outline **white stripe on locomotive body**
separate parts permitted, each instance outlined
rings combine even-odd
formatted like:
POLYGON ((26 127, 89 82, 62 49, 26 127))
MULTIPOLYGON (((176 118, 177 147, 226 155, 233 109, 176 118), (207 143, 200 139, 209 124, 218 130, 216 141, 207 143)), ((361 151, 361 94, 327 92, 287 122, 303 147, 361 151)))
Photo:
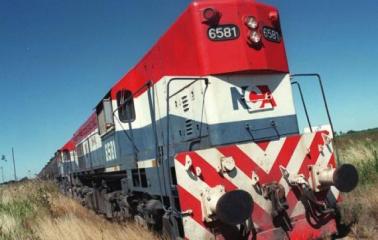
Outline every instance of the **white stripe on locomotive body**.
POLYGON ((191 171, 186 171, 185 166, 178 162, 176 162, 175 167, 177 178, 181 185, 179 185, 191 194, 191 195, 197 199, 201 199, 201 192, 210 186, 208 186, 208 185, 197 176, 191 173, 191 171))
POLYGON ((285 142, 285 138, 279 138, 281 139, 271 141, 265 150, 263 150, 258 146, 254 144, 249 144, 249 143, 238 145, 238 148, 251 159, 255 159, 254 160, 266 173, 270 172, 272 167, 275 162, 275 160, 280 152, 280 148, 281 150, 285 142))
MULTIPOLYGON (((237 121, 260 119, 266 119, 272 117, 279 117, 283 116, 294 115, 295 111, 291 91, 291 87, 289 74, 266 74, 264 75, 229 75, 221 76, 217 78, 213 77, 209 77, 210 83, 207 95, 206 108, 207 117, 209 124, 213 124, 237 121), (253 106, 256 108, 246 111, 238 100, 237 102, 237 109, 235 110, 232 102, 231 93, 244 95, 242 91, 242 87, 249 87, 257 91, 256 86, 268 86, 277 105, 273 108, 263 108, 259 109, 259 106, 253 106)), ((259 105, 260 101, 256 101, 257 105, 259 105)), ((266 105, 272 105, 267 103, 266 105)))
MULTIPOLYGON (((199 133, 198 126, 201 122, 203 126, 202 133, 203 137, 209 134, 212 146, 251 140, 251 136, 245 129, 246 120, 250 125, 255 139, 268 138, 266 139, 277 137, 277 130, 280 136, 284 136, 298 133, 298 127, 294 105, 292 97, 290 79, 289 74, 266 74, 264 75, 238 75, 208 76, 200 77, 209 79, 209 84, 206 89, 204 82, 199 80, 189 88, 180 92, 170 99, 170 111, 171 143, 189 141, 185 126, 188 120, 193 123, 193 140, 199 133), (267 86, 272 93, 276 106, 272 108, 255 109, 251 111, 243 106, 240 99, 245 87, 255 87, 260 85, 267 86), (184 109, 181 99, 188 96, 188 109, 184 109), (229 135, 227 140, 220 132, 225 132, 229 135), (276 131, 272 125, 272 121, 276 121, 276 131), (202 105, 204 101, 204 108, 202 113, 202 105), (232 134, 237 129, 238 134, 232 134), (235 129, 230 130, 231 126, 235 129), (182 136, 179 135, 180 129, 182 136)), ((175 76, 166 76, 153 86, 155 93, 155 116, 160 134, 165 134, 167 114, 166 110, 167 84, 175 76)), ((148 93, 146 91, 134 99, 136 119, 131 124, 134 131, 141 130, 152 129, 148 93)), ((187 76, 187 81, 180 80, 170 83, 170 95, 173 95, 199 76, 187 76)), ((129 130, 129 124, 120 122, 116 110, 114 122, 116 131, 129 130)), ((146 144, 142 141, 140 146, 148 148, 153 147, 153 141, 146 144)), ((117 109, 117 103, 114 99, 112 103, 113 109, 117 109)), ((269 107, 268 103, 264 105, 269 107)))
MULTIPOLYGON (((271 211, 271 204, 261 195, 256 192, 253 187, 252 182, 252 172, 250 176, 248 176, 242 171, 237 167, 235 167, 235 171, 229 173, 227 172, 222 175, 238 188, 246 191, 250 193, 252 197, 254 202, 260 206, 264 211, 269 212, 271 211)), ((215 169, 217 168, 221 158, 226 157, 215 148, 211 148, 213 149, 202 150, 195 152, 199 155, 208 163, 215 169)), ((273 164, 275 162, 273 158, 272 160, 273 164)), ((248 145, 254 145, 253 143, 248 145)))
MULTIPOLYGON (((207 183, 203 181, 198 177, 194 175, 191 171, 187 171, 183 165, 176 160, 175 165, 176 174, 181 187, 184 189, 194 197, 201 203, 201 207, 203 210, 204 206, 202 204, 202 197, 201 195, 206 189, 211 187, 207 183)), ((187 216, 183 216, 183 223, 185 234, 186 239, 214 239, 214 236, 203 226, 194 220, 190 215, 185 215, 187 216), (200 231, 196 232, 198 228, 200 231)), ((244 184, 244 189, 251 193, 254 193, 249 189, 252 189, 252 185, 247 187, 248 181, 240 181, 241 184, 244 184)), ((267 212, 271 207, 267 204, 260 202, 259 203, 260 197, 256 200, 253 196, 255 202, 257 201, 259 205, 261 204, 267 208, 267 212)), ((200 151, 196 152, 201 155, 200 151)), ((204 154, 205 150, 201 153, 204 154)), ((241 171, 236 171, 239 173, 241 171)))
MULTIPOLYGON (((303 134, 305 135, 301 135, 301 140, 298 144, 292 156, 290 161, 286 167, 286 170, 290 173, 294 173, 294 174, 298 173, 301 167, 303 161, 308 152, 307 152, 311 145, 315 137, 315 134, 303 134)), ((279 182, 285 189, 286 196, 288 194, 291 188, 287 182, 283 177, 279 182)))
MULTIPOLYGON (((227 123, 237 121, 261 119, 266 119, 272 117, 279 117, 295 115, 295 112, 291 89, 290 78, 289 74, 266 74, 264 75, 245 75, 203 76, 180 76, 180 78, 187 78, 187 81, 181 80, 179 83, 170 85, 170 95, 176 92, 196 78, 207 78, 209 81, 209 85, 205 95, 205 112, 208 125, 209 124, 227 123), (261 85, 267 85, 271 91, 277 105, 274 109, 250 111, 244 109, 239 100, 237 109, 234 109, 232 95, 232 91, 242 94, 242 87, 247 86, 258 86, 261 85)), ((146 127, 151 125, 151 118, 149 110, 148 92, 146 91, 134 98, 134 103, 136 114, 136 120, 132 122, 133 129, 146 127)), ((166 76, 153 85, 155 93, 156 113, 156 122, 166 117, 166 110, 167 84, 170 79, 177 78, 174 76, 166 76)), ((193 88, 195 94, 199 96, 202 104, 202 98, 205 88, 202 80, 197 82, 202 84, 199 86, 195 84, 193 88)), ((121 123, 115 118, 115 127, 116 131, 129 130, 129 123, 121 123)), ((170 114, 175 116, 182 117, 186 115, 180 109, 175 109, 171 100, 170 114)), ((192 121, 201 121, 201 113, 193 114, 192 121)), ((113 98, 112 105, 113 109, 117 109, 117 101, 113 98)), ((297 130, 296 122, 294 123, 293 132, 297 130)), ((115 113, 118 119, 117 110, 115 113)))
POLYGON ((149 160, 138 161, 137 163, 137 167, 140 168, 152 168, 157 167, 157 163, 156 159, 147 159, 149 160))
MULTIPOLYGON (((169 87, 170 101, 170 145, 180 146, 180 144, 186 144, 198 136, 201 131, 202 136, 209 138, 208 144, 201 147, 207 148, 219 145, 238 143, 245 141, 252 141, 251 134, 245 128, 245 123, 250 123, 254 137, 270 139, 278 137, 276 131, 282 136, 298 133, 297 121, 291 91, 291 87, 289 74, 272 74, 250 75, 245 74, 241 75, 197 76, 179 76, 189 80, 180 80, 171 82, 169 87), (247 106, 243 105, 246 91, 253 90, 262 97, 265 93, 260 93, 256 86, 267 86, 275 102, 275 106, 268 102, 262 109, 250 109, 263 105, 258 101, 247 106), (198 78, 208 79, 208 87, 203 80, 199 80, 188 88, 181 89, 198 78), (277 130, 272 127, 271 121, 276 121, 277 130), (191 129, 185 128, 188 121, 192 124, 191 129), (200 122, 204 126, 200 132, 199 128, 200 122), (188 109, 185 108, 184 103, 188 103, 188 109), (190 130, 193 136, 188 135, 190 130)), ((100 137, 96 129, 76 145, 83 144, 85 152, 86 168, 78 171, 87 170, 89 166, 93 168, 121 165, 121 170, 138 168, 137 162, 155 158, 154 132, 153 132, 148 91, 144 92, 133 99, 136 117, 131 124, 134 137, 134 142, 138 150, 138 158, 135 162, 134 147, 123 131, 130 135, 129 123, 120 122, 118 111, 114 111, 114 130, 100 137), (95 160, 100 157, 104 158, 90 163, 89 158, 96 154, 95 160), (91 143, 94 139, 96 144, 91 143)), ((167 97, 167 83, 176 76, 166 76, 153 85, 155 108, 155 117, 160 145, 166 145, 167 97)), ((144 190, 158 195, 160 189, 157 184, 157 176, 156 171, 147 173, 151 186, 144 190)), ((187 145, 184 145, 180 148, 172 150, 172 157, 177 152, 183 151, 187 145)), ((112 102, 113 111, 118 108, 116 98, 112 102)), ((271 144, 277 147, 281 145, 283 141, 279 140, 271 144)), ((260 151, 260 158, 262 164, 264 154, 260 151)), ((268 170, 270 166, 266 165, 262 168, 268 170)), ((271 154, 279 154, 273 150, 271 154)))
MULTIPOLYGON (((315 164, 316 165, 320 166, 325 168, 328 167, 332 157, 333 157, 333 148, 332 144, 329 144, 319 156, 315 164)), ((327 197, 328 201, 328 203, 333 203, 338 199, 340 192, 333 186, 331 186, 327 197)), ((303 204, 299 200, 293 211, 290 217, 296 217, 296 216, 304 214, 305 210, 303 204)), ((307 182, 311 183, 311 176, 307 177, 307 182)))
POLYGON ((185 233, 185 235, 187 239, 198 239, 214 240, 216 239, 214 235, 203 226, 195 221, 193 218, 189 217, 185 217, 183 218, 183 222, 185 233))

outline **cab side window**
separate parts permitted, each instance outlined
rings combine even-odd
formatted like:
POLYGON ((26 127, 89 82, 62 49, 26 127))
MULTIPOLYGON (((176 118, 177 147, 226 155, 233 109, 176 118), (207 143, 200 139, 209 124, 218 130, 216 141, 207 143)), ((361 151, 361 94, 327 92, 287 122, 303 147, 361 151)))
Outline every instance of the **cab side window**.
POLYGON ((121 90, 116 94, 117 100, 117 104, 119 116, 120 121, 125 123, 128 122, 133 122, 135 119, 135 109, 133 99, 132 92, 128 90, 121 90))

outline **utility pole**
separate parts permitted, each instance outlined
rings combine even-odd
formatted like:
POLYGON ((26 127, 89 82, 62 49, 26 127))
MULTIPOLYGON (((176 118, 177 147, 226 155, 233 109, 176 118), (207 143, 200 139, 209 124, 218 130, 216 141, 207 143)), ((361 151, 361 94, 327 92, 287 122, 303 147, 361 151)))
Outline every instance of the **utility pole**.
POLYGON ((4 175, 3 166, 0 167, 1 168, 2 182, 3 184, 4 182, 4 175))
POLYGON ((12 156, 13 160, 14 172, 14 176, 16 182, 17 180, 16 169, 15 162, 14 153, 14 149, 12 146, 12 156))
MULTIPOLYGON (((3 166, 1 166, 2 181, 3 184, 4 182, 4 175, 3 166)), ((1 158, 2 161, 7 162, 7 159, 5 155, 2 155, 1 158)))

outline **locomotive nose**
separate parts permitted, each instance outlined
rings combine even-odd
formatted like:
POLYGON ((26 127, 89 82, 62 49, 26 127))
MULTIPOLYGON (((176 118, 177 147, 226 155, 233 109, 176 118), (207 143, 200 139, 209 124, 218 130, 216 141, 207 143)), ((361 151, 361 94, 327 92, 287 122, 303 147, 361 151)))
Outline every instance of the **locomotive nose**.
POLYGON ((219 199, 216 205, 216 210, 215 212, 218 219, 223 222, 229 225, 235 225, 240 224, 246 221, 252 215, 253 209, 253 201, 252 197, 248 192, 241 190, 235 190, 226 193, 219 199))

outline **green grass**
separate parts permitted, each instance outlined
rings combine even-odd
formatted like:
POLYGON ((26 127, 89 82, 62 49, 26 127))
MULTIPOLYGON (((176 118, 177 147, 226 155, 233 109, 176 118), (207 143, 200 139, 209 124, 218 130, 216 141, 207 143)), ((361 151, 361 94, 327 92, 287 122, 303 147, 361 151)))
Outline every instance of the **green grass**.
POLYGON ((361 185, 372 184, 378 183, 378 129, 376 128, 355 132, 357 131, 351 131, 348 133, 337 136, 335 140, 336 144, 337 154, 341 163, 350 163, 354 164, 357 168, 359 173, 360 183, 361 185))
POLYGON ((376 151, 375 153, 375 157, 374 159, 370 159, 357 163, 356 166, 358 170, 359 174, 359 182, 361 185, 372 184, 376 184, 378 181, 378 157, 376 151))
POLYGON ((48 196, 57 192, 56 188, 51 184, 45 184, 38 186, 23 182, 24 183, 15 183, 13 187, 2 186, 0 189, 0 240, 39 239, 34 236, 32 228, 30 226, 37 216, 43 215, 49 212, 50 207, 49 198, 48 196))
POLYGON ((378 128, 355 132, 357 131, 350 131, 349 133, 340 135, 336 137, 336 147, 340 163, 351 163, 355 165, 359 174, 359 184, 355 190, 347 194, 343 194, 344 201, 341 204, 341 209, 343 217, 343 221, 346 223, 353 223, 350 236, 354 239, 377 239, 378 231, 378 146, 378 128))

